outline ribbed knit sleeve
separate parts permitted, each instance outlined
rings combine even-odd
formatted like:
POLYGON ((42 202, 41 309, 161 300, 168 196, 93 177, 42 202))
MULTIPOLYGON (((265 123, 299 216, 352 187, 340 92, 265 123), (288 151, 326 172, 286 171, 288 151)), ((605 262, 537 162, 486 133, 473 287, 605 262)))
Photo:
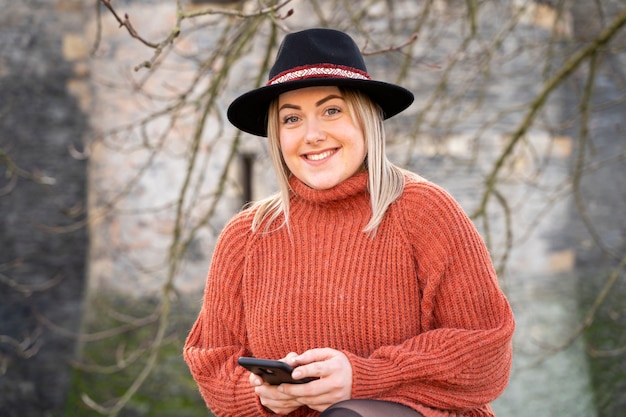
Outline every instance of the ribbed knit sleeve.
POLYGON ((245 249, 250 232, 251 217, 243 213, 235 217, 223 230, 217 242, 208 275, 202 308, 184 346, 184 357, 206 403, 213 413, 218 416, 235 416, 270 415, 262 407, 249 382, 249 373, 237 364, 238 357, 249 354, 244 350, 246 334, 242 313, 243 307, 241 292, 241 282, 244 265, 245 249))
POLYGON ((515 325, 511 309, 499 287, 489 254, 478 232, 455 200, 441 188, 428 182, 409 182, 402 197, 390 208, 388 214, 402 233, 417 265, 417 275, 421 296, 414 307, 421 312, 421 333, 398 345, 381 347, 365 358, 348 353, 354 372, 353 397, 388 399, 404 403, 418 410, 426 416, 462 415, 467 416, 492 416, 488 403, 502 393, 508 382, 512 356, 511 340, 515 325))

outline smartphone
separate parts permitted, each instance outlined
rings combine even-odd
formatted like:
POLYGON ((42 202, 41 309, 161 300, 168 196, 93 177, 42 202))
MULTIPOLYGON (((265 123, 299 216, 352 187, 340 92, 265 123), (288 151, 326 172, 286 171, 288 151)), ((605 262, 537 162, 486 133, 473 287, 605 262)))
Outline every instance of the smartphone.
POLYGON ((253 373, 261 377, 265 381, 272 385, 278 385, 282 383, 300 384, 309 382, 315 378, 293 379, 291 375, 294 369, 293 367, 286 363, 278 360, 261 359, 250 357, 241 357, 237 360, 239 364, 253 373))

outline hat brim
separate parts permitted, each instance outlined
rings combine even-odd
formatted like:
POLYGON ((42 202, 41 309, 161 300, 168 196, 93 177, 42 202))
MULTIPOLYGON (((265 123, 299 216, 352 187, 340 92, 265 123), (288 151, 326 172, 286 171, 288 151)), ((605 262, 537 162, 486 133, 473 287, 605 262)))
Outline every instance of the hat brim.
POLYGON ((271 101, 283 93, 302 88, 316 86, 332 86, 345 87, 357 89, 367 95, 381 107, 385 120, 403 111, 412 104, 414 97, 410 91, 400 86, 380 81, 345 78, 313 78, 293 81, 287 83, 265 86, 251 91, 240 96, 232 102, 227 111, 227 117, 234 126, 245 132, 255 135, 265 137, 267 136, 267 127, 268 111, 271 101))

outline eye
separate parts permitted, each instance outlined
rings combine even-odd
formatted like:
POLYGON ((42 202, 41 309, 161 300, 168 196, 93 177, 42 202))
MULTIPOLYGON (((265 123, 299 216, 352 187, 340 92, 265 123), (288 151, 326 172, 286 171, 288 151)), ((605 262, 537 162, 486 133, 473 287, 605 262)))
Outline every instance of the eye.
POLYGON ((329 116, 333 116, 338 114, 341 113, 341 109, 338 107, 328 107, 325 112, 329 116))
POLYGON ((299 117, 294 115, 287 115, 282 118, 282 123, 285 124, 291 124, 296 123, 299 121, 299 117))

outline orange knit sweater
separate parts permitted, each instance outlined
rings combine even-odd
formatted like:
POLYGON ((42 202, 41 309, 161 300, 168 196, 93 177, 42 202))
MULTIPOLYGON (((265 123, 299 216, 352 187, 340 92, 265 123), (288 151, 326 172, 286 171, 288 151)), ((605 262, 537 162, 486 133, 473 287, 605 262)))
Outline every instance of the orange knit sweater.
MULTIPOLYGON (((515 323, 508 303, 499 287, 490 257, 478 232, 455 200, 435 184, 407 179, 403 195, 389 207, 374 239, 361 232, 371 216, 366 174, 358 174, 330 190, 313 190, 293 178, 289 231, 286 227, 270 232, 251 232, 252 213, 245 211, 234 217, 223 231, 216 246, 208 276, 201 312, 186 341, 184 356, 208 406, 216 416, 268 416, 249 384, 248 372, 236 364, 239 356, 279 359, 292 351, 300 353, 310 348, 331 347, 345 352, 353 367, 352 397, 389 400, 407 405, 427 416, 494 416, 488 403, 502 393, 508 381, 512 357, 511 340, 515 323)), ((295 417, 318 416, 317 412, 303 406, 291 414, 295 417)))

